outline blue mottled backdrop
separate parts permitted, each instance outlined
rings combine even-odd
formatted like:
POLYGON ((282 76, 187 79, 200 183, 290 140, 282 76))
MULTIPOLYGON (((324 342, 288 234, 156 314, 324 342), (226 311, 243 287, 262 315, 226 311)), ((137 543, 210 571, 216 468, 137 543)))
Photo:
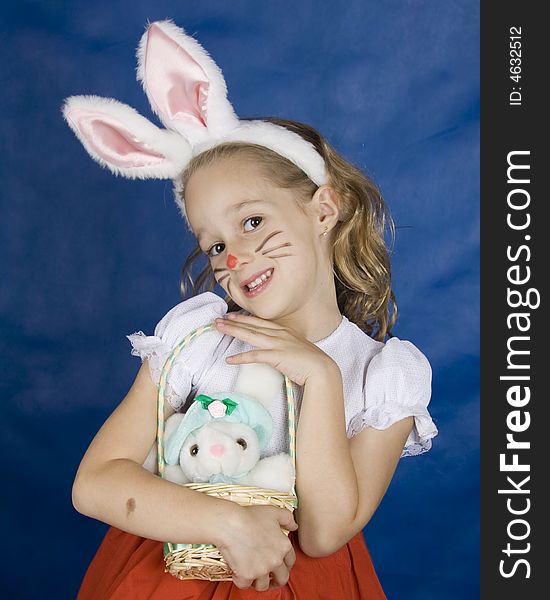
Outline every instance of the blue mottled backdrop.
POLYGON ((479 387, 479 8, 476 0, 358 1, 339 2, 287 1, 42 1, 17 0, 1 4, 0 141, 2 149, 0 241, 0 335, 2 403, 2 524, 4 556, 0 563, 3 598, 72 598, 108 526, 78 514, 71 505, 71 485, 80 460, 96 431, 127 392, 140 365, 125 335, 140 329, 150 334, 159 317, 180 300, 178 286, 180 264, 191 247, 177 212, 169 182, 118 179, 92 161, 61 117, 62 100, 72 94, 94 94, 120 99, 156 122, 135 73, 135 49, 147 21, 170 18, 200 39, 223 70, 237 115, 271 114, 304 121, 316 126, 340 152, 365 169, 380 186, 392 210, 398 228, 393 264, 399 316, 395 334, 412 341, 426 353, 433 366, 433 394, 430 411, 440 431, 429 454, 402 459, 384 500, 364 533, 378 573, 389 600, 461 600, 478 597, 479 387))

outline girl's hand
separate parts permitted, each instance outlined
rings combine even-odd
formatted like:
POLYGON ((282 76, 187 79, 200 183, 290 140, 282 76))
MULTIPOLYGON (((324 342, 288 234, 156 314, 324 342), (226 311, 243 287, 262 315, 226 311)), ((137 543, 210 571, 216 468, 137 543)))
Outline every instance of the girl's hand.
POLYGON ((225 319, 219 318, 214 321, 219 331, 240 339, 257 348, 225 358, 229 364, 253 363, 262 363, 267 364, 278 370, 298 385, 305 385, 309 377, 316 372, 324 372, 327 367, 334 368, 336 364, 333 359, 311 342, 299 337, 294 330, 255 316, 230 313, 225 319))
POLYGON ((233 584, 242 589, 254 586, 258 592, 286 585, 290 570, 297 559, 290 538, 281 531, 281 526, 290 531, 296 530, 298 526, 290 510, 269 505, 240 506, 237 520, 229 523, 225 543, 217 546, 233 573, 233 584), (273 581, 269 581, 272 574, 273 581))

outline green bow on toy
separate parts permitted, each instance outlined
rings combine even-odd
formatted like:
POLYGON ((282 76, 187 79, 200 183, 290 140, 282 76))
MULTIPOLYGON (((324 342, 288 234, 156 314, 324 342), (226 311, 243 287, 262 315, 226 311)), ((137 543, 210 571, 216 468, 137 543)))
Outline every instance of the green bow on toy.
POLYGON ((195 397, 195 401, 201 403, 203 408, 211 412, 213 412, 209 410, 209 405, 213 402, 223 403, 226 407, 224 414, 230 415, 233 411, 239 404, 229 398, 225 398, 222 400, 212 398, 204 394, 201 394, 195 397))

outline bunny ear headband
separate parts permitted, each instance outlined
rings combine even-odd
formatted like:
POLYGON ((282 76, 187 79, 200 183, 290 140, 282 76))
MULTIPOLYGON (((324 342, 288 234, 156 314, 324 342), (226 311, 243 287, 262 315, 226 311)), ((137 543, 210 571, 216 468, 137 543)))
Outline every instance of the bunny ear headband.
POLYGON ((131 107, 114 99, 90 95, 71 96, 65 99, 62 109, 64 118, 92 158, 115 174, 134 179, 172 179, 176 204, 189 226, 179 176, 193 156, 225 141, 239 141, 260 144, 287 158, 299 167, 319 186, 328 183, 324 160, 312 145, 299 135, 281 126, 260 120, 240 121, 227 98, 227 87, 221 70, 202 46, 170 19, 148 24, 137 49, 137 79, 141 82, 152 109, 166 128, 159 128, 131 107))

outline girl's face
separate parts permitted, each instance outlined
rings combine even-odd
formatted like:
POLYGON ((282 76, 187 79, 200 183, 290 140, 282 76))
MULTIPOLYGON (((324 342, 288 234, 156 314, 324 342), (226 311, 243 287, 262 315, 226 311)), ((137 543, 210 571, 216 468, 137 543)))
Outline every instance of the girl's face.
POLYGON ((187 183, 185 197, 186 210, 190 224, 203 252, 207 254, 216 280, 238 305, 254 315, 268 319, 294 314, 298 315, 317 305, 329 291, 327 285, 332 279, 332 266, 321 241, 324 225, 311 207, 301 209, 291 190, 276 187, 265 179, 257 166, 251 163, 231 159, 199 169, 187 183), (250 292, 244 284, 265 273, 268 279, 250 292))

